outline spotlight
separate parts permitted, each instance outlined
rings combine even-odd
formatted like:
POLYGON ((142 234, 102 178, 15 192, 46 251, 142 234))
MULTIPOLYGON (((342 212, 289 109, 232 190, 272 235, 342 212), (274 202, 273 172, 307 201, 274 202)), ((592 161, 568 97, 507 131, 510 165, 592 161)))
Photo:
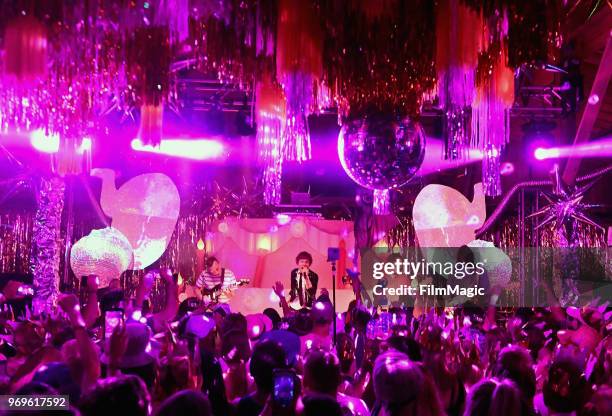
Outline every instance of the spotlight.
POLYGON ((609 158, 612 154, 612 138, 606 136, 606 138, 592 142, 580 144, 575 146, 547 147, 538 147, 534 152, 535 159, 540 160, 566 158, 576 156, 583 158, 609 158))
POLYGON ((599 96, 596 94, 594 94, 589 97, 588 102, 589 104, 594 105, 598 103, 599 101, 599 96))
POLYGON ((37 150, 44 153, 57 153, 59 149, 60 140, 59 135, 55 134, 51 135, 47 135, 43 130, 34 130, 30 135, 30 142, 33 147, 37 150))
MULTIPOLYGON (((524 134, 524 141, 526 144, 526 157, 541 161, 547 158, 546 149, 552 146, 557 142, 552 132, 556 127, 556 123, 546 120, 531 120, 521 126, 524 134)), ((537 170, 548 168, 548 165, 534 164, 536 165, 530 165, 537 170)))
POLYGON ((536 160, 543 160, 555 157, 558 157, 558 152, 556 152, 555 153, 555 149, 551 149, 539 147, 534 151, 534 156, 536 160))
POLYGON ((131 141, 131 146, 133 150, 167 155, 172 156, 197 160, 203 160, 218 159, 222 157, 224 153, 224 147, 222 143, 216 140, 202 139, 162 139, 159 146, 146 145, 138 138, 131 141))

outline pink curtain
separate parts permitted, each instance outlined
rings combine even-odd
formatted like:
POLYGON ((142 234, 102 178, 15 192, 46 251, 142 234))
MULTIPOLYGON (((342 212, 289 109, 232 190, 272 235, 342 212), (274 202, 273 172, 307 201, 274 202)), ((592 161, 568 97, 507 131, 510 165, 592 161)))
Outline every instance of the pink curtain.
POLYGON ((305 217, 293 217, 287 224, 279 224, 278 219, 249 219, 227 218, 212 225, 213 234, 211 238, 212 251, 221 261, 224 266, 232 270, 238 278, 250 278, 252 287, 270 288, 276 280, 281 280, 288 289, 290 272, 295 266, 295 257, 301 251, 309 251, 313 258, 312 268, 320 277, 319 288, 332 288, 331 265, 326 262, 328 247, 341 247, 341 259, 338 263, 337 283, 341 283, 341 269, 346 270, 347 254, 354 252, 353 222, 347 221, 337 221, 316 219, 305 217))

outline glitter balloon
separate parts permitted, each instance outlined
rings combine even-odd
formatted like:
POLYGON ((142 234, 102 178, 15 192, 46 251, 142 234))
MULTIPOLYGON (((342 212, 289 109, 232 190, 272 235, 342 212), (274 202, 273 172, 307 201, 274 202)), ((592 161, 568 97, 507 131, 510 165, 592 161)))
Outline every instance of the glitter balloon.
POLYGON ((502 288, 506 287, 510 283, 512 276, 512 263, 508 255, 502 250, 496 247, 493 242, 476 239, 467 244, 468 247, 477 248, 473 252, 475 256, 475 261, 484 263, 484 265, 490 285, 502 288))
POLYGON ((423 161, 425 149, 425 136, 420 125, 407 119, 399 121, 394 116, 378 114, 347 122, 343 126, 339 135, 338 146, 339 157, 342 165, 348 176, 358 184, 366 188, 379 190, 397 188, 407 183, 417 172, 423 161))
POLYGON ((70 264, 73 271, 76 276, 81 276, 93 274, 99 276, 100 286, 103 287, 108 286, 111 279, 120 277, 123 272, 128 269, 133 260, 133 252, 129 240, 117 229, 110 227, 102 229, 94 230, 88 235, 80 239, 72 248, 70 256, 70 264))

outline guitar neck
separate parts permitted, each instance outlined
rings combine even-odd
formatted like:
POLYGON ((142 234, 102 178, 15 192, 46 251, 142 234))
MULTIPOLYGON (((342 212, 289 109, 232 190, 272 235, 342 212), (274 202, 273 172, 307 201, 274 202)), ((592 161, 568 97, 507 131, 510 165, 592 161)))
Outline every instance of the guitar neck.
POLYGON ((225 287, 210 291, 211 294, 216 295, 225 293, 230 292, 239 287, 246 285, 250 283, 250 279, 242 279, 238 281, 230 284, 225 287))

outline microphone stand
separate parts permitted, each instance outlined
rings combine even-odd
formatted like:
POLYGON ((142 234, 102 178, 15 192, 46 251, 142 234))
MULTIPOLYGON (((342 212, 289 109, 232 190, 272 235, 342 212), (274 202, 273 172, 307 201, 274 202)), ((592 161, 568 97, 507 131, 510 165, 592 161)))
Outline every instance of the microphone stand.
POLYGON ((337 327, 336 304, 336 261, 332 261, 332 293, 333 315, 333 345, 336 346, 337 332, 337 327))

